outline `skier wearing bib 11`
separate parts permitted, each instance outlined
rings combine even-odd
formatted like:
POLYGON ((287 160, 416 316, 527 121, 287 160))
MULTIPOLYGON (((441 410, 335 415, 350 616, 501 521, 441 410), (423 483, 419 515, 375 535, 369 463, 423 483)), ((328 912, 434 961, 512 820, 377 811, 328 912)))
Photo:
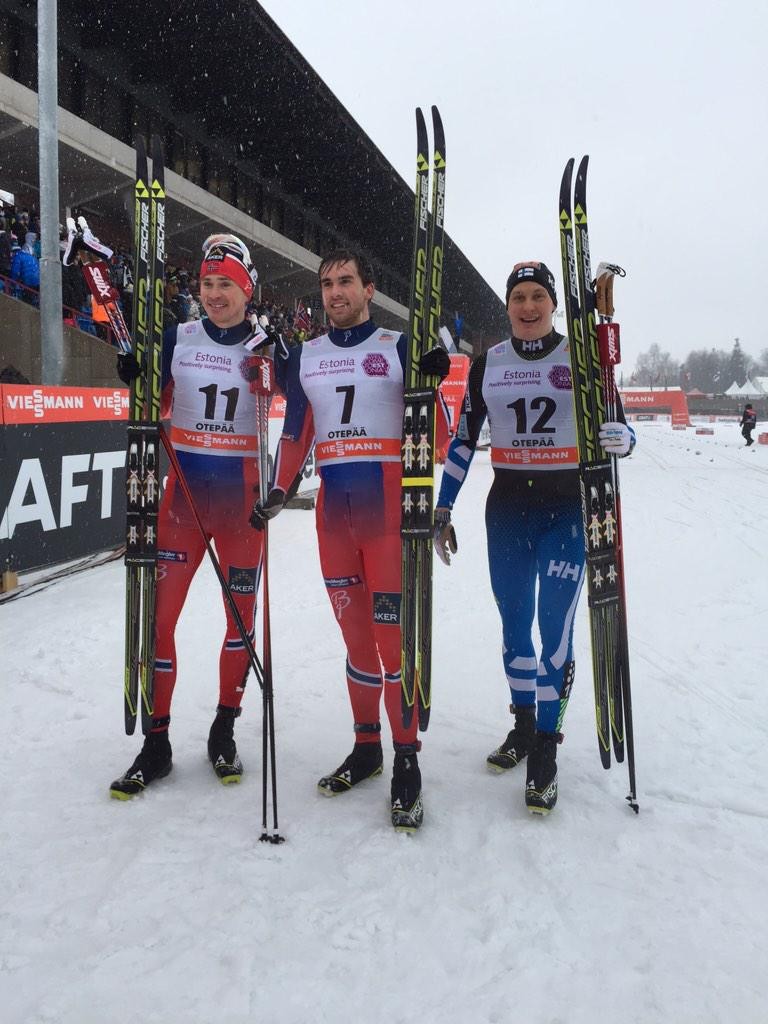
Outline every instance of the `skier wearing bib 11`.
MULTIPOLYGON (((568 341, 553 328, 557 302, 554 277, 543 263, 531 261, 515 265, 507 282, 506 297, 512 336, 479 356, 472 363, 459 428, 449 450, 435 513, 435 548, 446 565, 457 548, 450 513, 470 465, 484 421, 489 420, 494 478, 487 500, 485 514, 491 584, 502 621, 504 670, 508 681, 515 724, 501 745, 486 758, 491 771, 506 772, 527 757, 525 802, 530 812, 546 814, 557 803, 557 744, 563 740, 560 731, 574 677, 573 630, 575 612, 584 577, 585 556, 576 435, 568 341), (531 635, 535 612, 543 645, 538 660, 531 635)), ((607 453, 625 457, 633 449, 636 439, 619 403, 617 421, 600 424, 599 442, 607 453)))
MULTIPOLYGON (((256 528, 281 510, 288 489, 315 442, 315 457, 321 480, 316 512, 320 559, 326 589, 347 649, 346 676, 356 738, 352 752, 334 772, 319 779, 319 791, 329 796, 345 793, 362 781, 382 774, 383 760, 379 706, 382 692, 395 750, 391 790, 392 823, 397 829, 414 830, 423 818, 416 715, 408 729, 402 725, 400 662, 401 535, 401 441, 406 337, 398 332, 377 327, 370 318, 369 305, 374 293, 373 269, 360 253, 340 249, 327 255, 319 267, 319 281, 324 309, 332 324, 328 333, 291 350, 285 377, 287 403, 284 430, 277 452, 272 488, 265 503, 254 508, 252 522, 256 528)), ((421 371, 443 378, 449 372, 450 360, 444 349, 433 349, 422 355, 421 371)), ((440 402, 437 445, 447 443, 449 418, 440 402)))
MULTIPOLYGON (((253 328, 245 313, 257 278, 247 247, 235 235, 212 235, 204 244, 200 276, 200 296, 207 318, 171 327, 164 333, 162 359, 163 417, 170 415, 170 438, 208 536, 213 540, 223 572, 243 622, 252 630, 264 538, 250 528, 248 520, 258 479, 257 446, 257 399, 252 382, 260 358, 252 352, 253 328)), ((191 583, 205 553, 205 543, 175 475, 171 469, 159 512, 153 720, 141 751, 127 772, 109 787, 113 798, 128 799, 171 771, 172 755, 168 734, 171 704, 177 670, 175 629, 191 583)), ((239 782, 243 769, 233 736, 234 720, 238 717, 250 663, 226 600, 226 632, 219 659, 219 702, 208 740, 208 756, 221 783, 239 782)), ((132 354, 118 358, 118 373, 126 384, 139 375, 140 367, 132 354)))

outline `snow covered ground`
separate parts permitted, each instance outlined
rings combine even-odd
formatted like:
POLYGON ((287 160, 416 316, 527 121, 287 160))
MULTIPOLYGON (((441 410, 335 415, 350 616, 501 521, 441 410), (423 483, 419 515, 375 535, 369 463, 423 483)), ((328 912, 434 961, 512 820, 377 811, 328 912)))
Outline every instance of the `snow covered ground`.
POLYGON ((488 584, 481 511, 491 475, 487 454, 478 455, 454 515, 461 548, 450 569, 436 564, 437 629, 434 709, 422 756, 427 820, 417 836, 397 835, 388 823, 388 775, 333 801, 317 795, 314 781, 347 754, 351 740, 341 641, 321 584, 312 513, 287 511, 272 528, 272 584, 281 846, 261 844, 260 694, 252 681, 237 734, 248 773, 240 787, 221 787, 205 760, 205 739, 216 701, 217 658, 223 620, 215 579, 208 567, 197 578, 179 628, 180 669, 172 727, 173 775, 128 804, 108 799, 107 784, 130 764, 139 741, 123 734, 121 696, 123 570, 119 563, 100 567, 0 607, 5 748, 0 770, 0 1018, 4 1024, 214 1024, 364 1022, 575 1024, 594 1021, 764 1024, 768 1017, 765 991, 768 842, 764 681, 768 652, 766 557, 768 445, 744 449, 736 425, 717 424, 711 437, 640 422, 638 450, 622 467, 640 815, 626 808, 626 769, 600 767, 594 730, 585 599, 577 623, 577 675, 560 750, 560 801, 548 819, 529 817, 523 803, 524 773, 490 776, 483 759, 509 729, 497 615, 488 584))

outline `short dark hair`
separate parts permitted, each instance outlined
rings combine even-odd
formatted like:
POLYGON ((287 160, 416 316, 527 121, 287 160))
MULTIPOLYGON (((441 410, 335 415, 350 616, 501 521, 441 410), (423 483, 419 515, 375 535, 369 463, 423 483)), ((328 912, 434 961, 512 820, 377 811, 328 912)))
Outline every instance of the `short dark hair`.
POLYGON ((354 263, 364 286, 374 283, 373 269, 369 260, 361 253, 355 250, 339 248, 330 252, 322 258, 318 271, 318 279, 322 279, 323 274, 334 266, 348 262, 354 263))

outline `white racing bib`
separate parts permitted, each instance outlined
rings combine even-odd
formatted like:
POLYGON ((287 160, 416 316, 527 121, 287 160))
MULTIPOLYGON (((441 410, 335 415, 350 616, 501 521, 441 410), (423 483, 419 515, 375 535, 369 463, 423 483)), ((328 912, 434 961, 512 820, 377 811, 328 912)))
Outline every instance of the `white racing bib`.
POLYGON ((174 383, 173 404, 171 416, 171 440, 176 450, 225 456, 255 457, 257 453, 257 396, 252 393, 246 376, 249 365, 253 358, 242 343, 229 346, 217 343, 208 336, 200 320, 179 326, 171 367, 174 383))
POLYGON ((551 470, 578 467, 578 455, 568 341, 566 337, 548 356, 538 360, 524 360, 515 351, 509 339, 488 350, 482 389, 488 412, 491 440, 491 459, 493 467, 517 470, 551 470))
POLYGON ((338 347, 326 335, 304 343, 301 353, 300 382, 312 407, 315 429, 315 456, 318 466, 356 461, 399 462, 403 413, 403 373, 397 350, 398 333, 379 328, 362 342, 350 348, 338 347))

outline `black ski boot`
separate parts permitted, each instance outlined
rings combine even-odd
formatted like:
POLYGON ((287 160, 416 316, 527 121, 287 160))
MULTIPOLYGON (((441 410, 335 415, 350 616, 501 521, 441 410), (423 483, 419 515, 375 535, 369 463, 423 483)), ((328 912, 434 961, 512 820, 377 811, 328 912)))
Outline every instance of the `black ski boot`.
POLYGON ((154 719, 152 723, 153 730, 160 726, 160 731, 151 731, 146 735, 141 751, 127 772, 120 778, 112 782, 110 789, 110 797, 121 800, 128 800, 142 791, 155 780, 167 776, 172 768, 172 751, 168 736, 167 726, 170 720, 168 717, 161 719, 154 719))
POLYGON ((525 800, 527 808, 533 813, 545 815, 550 812, 556 804, 558 792, 556 756, 558 743, 562 742, 562 734, 537 732, 528 758, 525 800))
POLYGON ((421 775, 418 763, 417 753, 421 743, 409 744, 400 744, 394 743, 395 753, 391 789, 391 818, 393 826, 397 832, 414 832, 421 826, 423 819, 423 805, 421 793, 421 775))
POLYGON ((334 796, 347 791, 361 782, 382 774, 383 766, 383 756, 381 743, 356 743, 351 753, 337 769, 331 775, 323 777, 318 781, 318 790, 326 796, 334 796))
POLYGON ((238 754, 233 734, 235 719, 241 715, 241 707, 235 708, 218 705, 216 715, 209 732, 207 747, 209 759, 219 780, 224 784, 239 783, 243 773, 243 766, 238 754))
MULTIPOLYGON (((334 796, 347 791, 364 780, 382 775, 383 766, 383 754, 380 741, 364 743, 356 742, 351 753, 332 774, 322 777, 318 782, 318 789, 324 796, 334 796)), ((380 734, 380 723, 364 724, 355 723, 355 733, 365 733, 380 734)))
POLYGON ((510 705, 510 709, 515 718, 515 725, 500 746, 487 756, 486 763, 489 771, 496 773, 503 773, 513 768, 523 760, 530 752, 536 732, 536 707, 524 707, 516 708, 510 705))

